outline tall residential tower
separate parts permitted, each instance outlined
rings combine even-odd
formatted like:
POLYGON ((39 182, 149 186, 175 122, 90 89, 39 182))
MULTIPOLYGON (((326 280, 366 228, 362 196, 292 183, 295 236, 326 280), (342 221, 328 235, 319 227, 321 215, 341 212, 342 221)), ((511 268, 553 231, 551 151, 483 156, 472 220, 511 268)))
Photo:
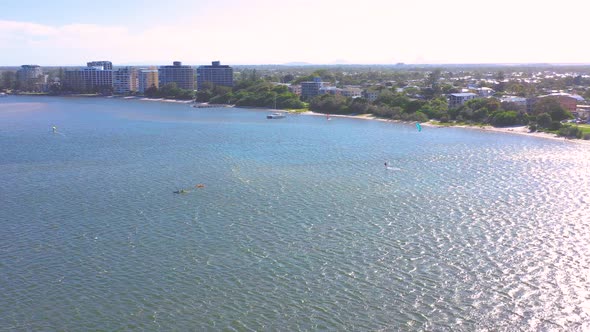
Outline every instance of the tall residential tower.
POLYGON ((190 66, 186 65, 182 65, 180 61, 175 61, 172 66, 160 66, 159 71, 159 81, 160 87, 170 83, 176 83, 177 87, 182 89, 191 90, 191 91, 195 89, 195 82, 194 78, 195 70, 190 66))
POLYGON ((200 90, 206 81, 215 85, 219 85, 231 87, 233 86, 233 68, 227 65, 220 65, 220 61, 213 61, 211 65, 199 66, 197 69, 197 86, 200 90))
POLYGON ((156 67, 150 67, 147 69, 140 69, 138 72, 138 92, 143 93, 149 88, 153 86, 153 87, 159 88, 159 82, 158 71, 156 67))

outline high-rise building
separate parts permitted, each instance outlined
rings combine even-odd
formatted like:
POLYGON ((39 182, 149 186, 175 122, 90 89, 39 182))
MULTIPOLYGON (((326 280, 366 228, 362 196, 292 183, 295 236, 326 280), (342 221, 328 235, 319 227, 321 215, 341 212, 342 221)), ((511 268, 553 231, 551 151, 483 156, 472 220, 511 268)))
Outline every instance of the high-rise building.
POLYGON ((199 90, 206 81, 215 85, 219 85, 231 87, 233 86, 233 68, 227 65, 220 65, 220 61, 213 61, 211 66, 207 65, 197 67, 197 86, 199 90))
POLYGON ((132 91, 137 91, 136 85, 134 82, 136 75, 134 75, 135 69, 131 67, 123 67, 113 71, 113 92, 116 94, 128 94, 132 91))
POLYGON ((84 78, 83 69, 66 69, 64 72, 63 80, 61 81, 62 89, 65 91, 77 92, 81 92, 86 91, 87 85, 84 78))
POLYGON ((17 70, 17 78, 18 80, 22 80, 37 79, 43 75, 43 73, 41 67, 37 65, 22 65, 20 69, 17 70))
POLYGON ((106 70, 99 68, 102 66, 90 66, 85 68, 66 70, 65 75, 62 85, 65 89, 74 92, 91 92, 110 93, 113 89, 113 70, 106 70))
POLYGON ((130 87, 131 85, 131 91, 138 91, 138 72, 137 68, 133 67, 129 67, 131 68, 130 79, 131 77, 130 87))
POLYGON ((159 85, 163 86, 170 83, 176 83, 177 87, 183 89, 190 90, 194 90, 195 86, 195 79, 194 81, 195 72, 193 67, 186 65, 182 65, 180 61, 175 61, 172 66, 160 66, 159 70, 159 85))
POLYGON ((42 90, 43 85, 45 77, 40 66, 36 65, 22 65, 20 69, 18 69, 16 73, 16 77, 21 89, 31 91, 38 91, 42 90))
POLYGON ((66 88, 74 92, 92 92, 109 93, 113 92, 113 76, 112 63, 109 61, 94 61, 87 63, 87 67, 78 69, 68 70, 65 71, 65 78, 62 85, 66 88))
POLYGON ((113 70, 113 67, 112 62, 108 61, 93 61, 91 62, 87 62, 87 67, 102 67, 103 70, 113 70))
POLYGON ((150 67, 149 69, 140 69, 138 72, 138 92, 143 93, 149 88, 153 86, 157 88, 159 87, 159 74, 158 76, 159 71, 154 67, 150 67))
POLYGON ((301 98, 304 100, 308 100, 320 94, 320 89, 324 86, 324 82, 322 82, 321 78, 317 77, 312 81, 302 82, 301 83, 301 98))

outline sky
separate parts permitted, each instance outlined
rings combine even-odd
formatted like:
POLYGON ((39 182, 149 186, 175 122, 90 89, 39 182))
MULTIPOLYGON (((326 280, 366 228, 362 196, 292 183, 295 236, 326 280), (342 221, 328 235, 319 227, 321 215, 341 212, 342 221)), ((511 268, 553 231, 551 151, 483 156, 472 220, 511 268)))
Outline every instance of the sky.
POLYGON ((526 63, 590 63, 590 45, 586 38, 590 0, 504 0, 484 1, 462 0, 366 0, 358 1, 334 0, 115 0, 88 1, 84 0, 0 0, 0 66, 16 66, 24 64, 37 64, 43 66, 81 66, 92 60, 110 60, 115 65, 163 65, 182 60, 183 64, 199 65, 218 60, 228 65, 304 63, 323 64, 393 64, 401 62, 409 64, 526 63))

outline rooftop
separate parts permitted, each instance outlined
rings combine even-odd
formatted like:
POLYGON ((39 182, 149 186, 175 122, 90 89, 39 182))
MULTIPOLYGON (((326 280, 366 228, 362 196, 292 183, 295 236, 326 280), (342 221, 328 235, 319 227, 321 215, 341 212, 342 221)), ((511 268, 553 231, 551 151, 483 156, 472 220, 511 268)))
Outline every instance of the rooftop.
POLYGON ((477 96, 476 94, 472 93, 453 93, 449 95, 451 95, 457 97, 464 97, 477 96))

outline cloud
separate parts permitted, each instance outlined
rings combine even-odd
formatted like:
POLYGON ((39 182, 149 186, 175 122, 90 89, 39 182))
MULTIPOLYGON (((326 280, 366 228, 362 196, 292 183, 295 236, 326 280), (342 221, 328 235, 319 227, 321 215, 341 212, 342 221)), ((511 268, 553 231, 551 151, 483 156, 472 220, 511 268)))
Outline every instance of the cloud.
MULTIPOLYGON (((215 60, 230 64, 282 63, 299 61, 313 63, 329 63, 337 59, 351 63, 372 63, 419 62, 442 63, 507 62, 587 62, 590 48, 579 40, 579 32, 585 29, 583 14, 589 5, 571 0, 563 0, 564 6, 557 7, 530 1, 499 0, 483 9, 466 0, 432 1, 366 0, 361 4, 353 5, 334 0, 307 0, 278 2, 274 0, 255 0, 248 2, 233 0, 220 0, 205 6, 189 7, 183 12, 173 16, 145 12, 140 15, 141 25, 135 24, 126 16, 112 24, 72 24, 52 25, 27 22, 0 20, 0 43, 5 51, 0 53, 0 65, 17 65, 27 63, 37 63, 43 65, 81 65, 93 59, 106 59, 118 64, 136 63, 165 64, 177 60, 192 64, 200 64, 215 60), (578 33, 564 32, 561 26, 578 33), (169 16, 175 21, 165 20, 169 16)), ((153 10, 165 10, 159 6, 153 10)))
POLYGON ((92 24, 71 24, 60 26, 54 26, 44 25, 28 22, 6 21, 0 20, 0 43, 12 49, 14 56, 19 51, 19 63, 45 63, 45 59, 62 59, 61 64, 69 64, 82 63, 88 60, 98 58, 111 58, 117 61, 129 61, 138 55, 140 59, 149 59, 158 56, 158 51, 165 49, 178 38, 178 32, 166 28, 132 34, 127 27, 119 26, 107 26, 92 24), (154 35, 158 39, 153 39, 150 34, 154 35), (164 44, 164 48, 157 46, 164 44))
POLYGON ((34 23, 26 22, 10 21, 0 20, 0 36, 9 36, 12 34, 24 34, 34 36, 43 36, 54 35, 59 31, 53 27, 48 26, 34 23))

